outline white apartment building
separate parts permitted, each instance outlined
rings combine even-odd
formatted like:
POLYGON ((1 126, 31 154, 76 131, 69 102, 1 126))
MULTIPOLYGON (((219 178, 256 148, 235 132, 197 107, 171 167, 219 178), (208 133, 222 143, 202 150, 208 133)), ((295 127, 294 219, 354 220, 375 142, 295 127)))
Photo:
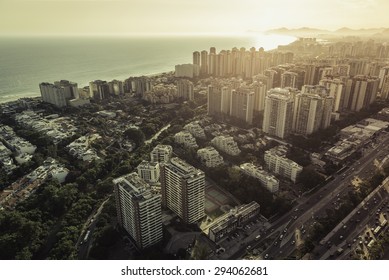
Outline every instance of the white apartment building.
POLYGON ((284 146, 278 146, 265 152, 264 160, 265 160, 268 169, 272 172, 276 174, 280 175, 289 179, 295 183, 299 174, 300 174, 303 169, 303 167, 298 164, 290 159, 286 158, 287 148, 284 146))
POLYGON ((170 145, 166 145, 158 144, 152 151, 150 154, 151 162, 169 162, 172 156, 173 150, 173 149, 170 145))
POLYGON ((67 100, 73 99, 69 92, 63 87, 48 83, 41 83, 39 86, 40 88, 42 100, 45 102, 50 103, 58 107, 66 107, 67 105, 67 100))
POLYGON ((188 148, 198 148, 198 146, 195 139, 191 133, 187 131, 184 130, 179 132, 174 135, 174 139, 176 143, 180 144, 188 148))
POLYGON ((160 176, 160 169, 159 164, 158 162, 154 162, 142 161, 138 166, 137 168, 138 174, 141 178, 147 182, 147 183, 154 184, 158 183, 160 176))
POLYGON ((200 125, 198 121, 193 121, 195 122, 188 123, 188 124, 184 126, 184 129, 190 132, 193 136, 197 138, 206 139, 206 137, 204 131, 204 130, 200 125))
POLYGON ((263 125, 263 132, 273 136, 276 136, 283 139, 288 136, 292 129, 293 117, 293 96, 290 94, 288 89, 275 88, 268 91, 268 94, 265 99, 265 103, 263 125))
POLYGON ((332 107, 333 103, 333 98, 327 95, 328 93, 327 89, 322 86, 309 86, 305 85, 302 89, 302 92, 296 95, 295 99, 294 108, 293 127, 293 131, 298 134, 307 135, 311 134, 321 129, 327 128, 330 124, 332 107))
POLYGON ((244 163, 240 165, 240 167, 243 172, 252 177, 257 178, 266 189, 273 193, 277 192, 279 189, 279 180, 274 176, 258 167, 251 163, 244 163))
POLYGON ((135 241, 138 247, 141 249, 151 246, 162 240, 162 225, 161 202, 161 195, 152 193, 150 186, 141 178, 136 173, 132 173, 113 180, 114 186, 114 190, 116 201, 117 215, 119 224, 126 230, 135 241))
POLYGON ((221 165, 225 163, 224 162, 223 158, 218 152, 215 148, 211 147, 208 147, 200 149, 197 152, 197 156, 199 157, 202 163, 206 166, 210 168, 216 167, 221 165))
POLYGON ((325 78, 325 79, 320 80, 319 84, 326 87, 329 91, 329 96, 333 97, 334 99, 332 110, 332 112, 338 112, 342 111, 344 105, 343 104, 345 88, 345 84, 342 80, 338 79, 325 78))
POLYGON ((184 79, 181 79, 177 81, 177 94, 179 98, 183 98, 185 100, 194 100, 194 86, 192 82, 188 80, 184 79))
POLYGON ((240 150, 238 147, 237 143, 232 139, 234 138, 230 136, 226 136, 220 135, 222 136, 217 136, 211 140, 212 145, 213 145, 218 149, 224 152, 229 155, 234 156, 235 156, 239 155, 241 151, 240 150))
POLYGON ((195 168, 179 158, 172 158, 170 163, 162 164, 161 167, 161 185, 162 203, 163 207, 168 208, 180 217, 184 222, 189 224, 196 223, 205 216, 205 176, 203 172, 195 168))

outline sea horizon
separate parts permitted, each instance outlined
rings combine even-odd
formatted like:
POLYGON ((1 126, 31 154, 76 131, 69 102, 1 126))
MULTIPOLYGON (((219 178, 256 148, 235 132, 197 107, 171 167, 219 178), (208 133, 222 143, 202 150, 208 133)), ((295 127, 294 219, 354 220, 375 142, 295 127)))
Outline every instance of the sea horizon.
POLYGON ((223 49, 230 50, 235 47, 239 48, 244 47, 248 49, 252 47, 258 48, 263 47, 266 51, 276 49, 278 45, 285 45, 295 41, 296 37, 280 35, 251 33, 249 34, 229 36, 201 35, 197 34, 191 36, 167 34, 158 36, 135 35, 127 36, 60 36, 56 37, 38 36, 0 36, 0 51, 3 55, 0 58, 0 104, 25 97, 35 97, 40 95, 39 83, 44 82, 52 83, 57 80, 68 80, 78 83, 78 87, 88 86, 90 81, 97 80, 124 80, 131 76, 147 76, 174 71, 174 66, 178 64, 192 63, 192 53, 196 51, 209 50, 210 47, 216 47, 217 52, 223 49))

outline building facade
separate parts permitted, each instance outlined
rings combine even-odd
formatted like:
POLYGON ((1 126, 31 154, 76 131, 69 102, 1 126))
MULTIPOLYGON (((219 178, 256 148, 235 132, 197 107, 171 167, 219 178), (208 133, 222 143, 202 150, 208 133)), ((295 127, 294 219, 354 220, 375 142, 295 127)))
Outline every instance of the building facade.
POLYGON ((158 144, 152 151, 150 154, 151 162, 164 162, 166 163, 170 161, 171 157, 172 157, 173 149, 170 145, 166 145, 158 144))
POLYGON ((197 155, 202 163, 209 168, 211 168, 219 166, 224 164, 224 162, 223 157, 219 154, 215 148, 211 147, 208 147, 200 149, 197 151, 197 155))
POLYGON ((150 184, 155 184, 159 182, 160 174, 160 169, 159 164, 158 162, 154 162, 142 161, 137 167, 138 175, 145 181, 150 184))
POLYGON ((259 180, 264 187, 268 190, 273 193, 276 193, 279 189, 279 180, 274 176, 251 163, 244 163, 240 165, 241 170, 248 175, 255 178, 259 180))
POLYGON ((195 168, 179 158, 172 158, 170 163, 161 164, 161 184, 162 204, 164 208, 168 208, 180 217, 184 222, 189 224, 196 223, 205 216, 205 176, 203 172, 195 168))
POLYGON ((161 241, 162 239, 162 228, 161 195, 152 193, 150 186, 141 178, 136 173, 132 173, 113 180, 115 197, 116 201, 117 214, 119 225, 123 227, 135 241, 138 248, 143 249, 151 246, 161 241))
POLYGON ((263 132, 264 132, 272 136, 275 136, 283 139, 289 135, 292 130, 293 118, 293 106, 294 102, 293 98, 287 89, 276 88, 269 90, 265 100, 264 116, 263 123, 263 132))
POLYGON ((295 162, 287 158, 286 159, 287 148, 284 146, 278 146, 265 152, 264 160, 268 169, 273 173, 277 174, 281 176, 289 179, 295 183, 299 174, 300 174, 303 168, 295 162))

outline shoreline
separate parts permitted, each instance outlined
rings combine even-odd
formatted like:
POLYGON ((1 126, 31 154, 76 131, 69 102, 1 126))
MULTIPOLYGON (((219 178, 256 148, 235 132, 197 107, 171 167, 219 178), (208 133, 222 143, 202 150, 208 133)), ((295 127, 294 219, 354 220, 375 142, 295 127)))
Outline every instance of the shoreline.
MULTIPOLYGON (((10 102, 15 101, 21 98, 40 97, 39 83, 36 86, 36 91, 32 91, 18 92, 13 94, 9 93, 4 93, 4 95, 0 95, 0 104, 2 104, 10 102)), ((89 81, 98 80, 103 80, 107 81, 116 80, 124 81, 126 79, 130 77, 139 77, 144 76, 148 77, 153 78, 160 76, 164 74, 171 74, 175 72, 173 67, 173 69, 166 71, 158 71, 153 73, 141 74, 140 73, 127 75, 122 75, 112 78, 107 79, 105 78, 94 78, 89 81)), ((298 40, 298 37, 288 36, 286 37, 293 37, 293 41, 289 43, 285 44, 280 44, 276 47, 271 49, 266 50, 266 52, 273 52, 278 50, 278 46, 283 46, 288 45, 298 40)), ((73 81, 79 84, 79 88, 82 88, 86 86, 89 86, 89 82, 86 82, 84 86, 77 81, 73 81)), ((242 37, 255 37, 255 34, 246 34, 242 37)), ((180 62, 176 64, 182 64, 189 63, 191 62, 180 62)), ((266 34, 266 36, 273 35, 280 36, 277 34, 266 34)), ((50 83, 55 82, 53 81, 49 81, 50 83)), ((43 79, 41 82, 45 82, 43 79)), ((257 34, 260 35, 262 34, 257 34)), ((195 51, 197 50, 192 50, 195 51)))
MULTIPOLYGON (((40 92, 29 92, 27 93, 18 93, 13 96, 9 94, 2 96, 0 94, 0 104, 16 101, 22 98, 30 98, 39 97, 41 96, 40 92)), ((161 72, 149 74, 140 75, 128 76, 128 78, 131 77, 140 77, 145 76, 151 78, 153 78, 167 74, 174 74, 175 71, 164 71, 166 72, 161 72)), ((116 78, 112 80, 119 80, 121 79, 116 78)), ((107 80, 111 80, 109 79, 101 79, 103 80, 107 80)), ((81 88, 85 87, 86 86, 82 86, 81 88)), ((120 80, 122 81, 124 81, 124 80, 120 80)), ((39 84, 38 87, 39 89, 39 84)), ((90 85, 85 85, 88 86, 90 85)))

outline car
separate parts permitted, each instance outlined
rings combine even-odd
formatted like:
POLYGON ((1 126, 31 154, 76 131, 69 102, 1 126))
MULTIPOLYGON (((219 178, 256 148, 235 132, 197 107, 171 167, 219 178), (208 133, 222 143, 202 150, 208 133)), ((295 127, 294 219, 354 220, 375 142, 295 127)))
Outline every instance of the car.
POLYGON ((246 247, 246 250, 250 250, 251 248, 250 244, 249 246, 246 247))
POLYGON ((343 235, 340 235, 339 239, 343 239, 343 235))
POLYGON ((305 230, 306 229, 302 230, 302 234, 303 234, 307 231, 305 230))
POLYGON ((282 240, 283 236, 284 235, 280 235, 279 239, 282 240))
POLYGON ((348 227, 345 225, 344 224, 343 229, 346 229, 348 227))
POLYGON ((260 235, 258 235, 254 238, 257 240, 262 236, 260 235))
POLYGON ((263 257, 266 259, 270 258, 269 257, 269 255, 267 254, 263 257))
POLYGON ((294 240, 290 243, 293 245, 297 242, 294 240))
POLYGON ((275 241, 274 245, 275 247, 278 243, 279 242, 275 241))

